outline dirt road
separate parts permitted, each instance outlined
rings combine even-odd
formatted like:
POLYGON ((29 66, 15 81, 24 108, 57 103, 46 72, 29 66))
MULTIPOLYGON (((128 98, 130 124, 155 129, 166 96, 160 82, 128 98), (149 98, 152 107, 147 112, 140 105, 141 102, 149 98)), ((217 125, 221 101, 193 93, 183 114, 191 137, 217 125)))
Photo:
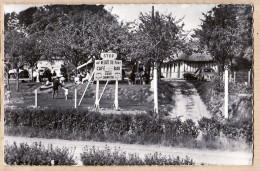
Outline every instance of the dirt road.
POLYGON ((74 155, 76 159, 77 165, 82 165, 80 158, 80 153, 82 153, 83 148, 87 145, 90 147, 94 146, 100 149, 104 149, 106 145, 112 148, 116 147, 120 147, 122 151, 126 151, 128 153, 135 153, 139 154, 139 156, 143 158, 146 154, 152 153, 159 152, 163 155, 171 155, 175 157, 179 156, 182 158, 188 156, 193 159, 196 163, 197 166, 202 164, 209 165, 248 165, 252 164, 252 153, 248 152, 238 151, 223 151, 215 150, 193 149, 181 148, 169 147, 154 145, 139 145, 131 144, 109 143, 104 142, 82 141, 73 141, 54 139, 30 138, 21 137, 5 136, 5 143, 12 143, 15 141, 18 143, 26 142, 30 145, 34 142, 41 142, 46 148, 48 144, 53 144, 53 147, 58 147, 62 148, 63 147, 72 148, 76 147, 74 155))
POLYGON ((173 98, 175 101, 175 105, 170 113, 171 117, 175 118, 179 117, 182 121, 188 119, 192 119, 195 123, 203 117, 211 118, 209 117, 211 117, 207 109, 207 108, 201 99, 196 89, 193 84, 188 82, 184 80, 174 80, 169 82, 175 87, 175 93, 173 98))

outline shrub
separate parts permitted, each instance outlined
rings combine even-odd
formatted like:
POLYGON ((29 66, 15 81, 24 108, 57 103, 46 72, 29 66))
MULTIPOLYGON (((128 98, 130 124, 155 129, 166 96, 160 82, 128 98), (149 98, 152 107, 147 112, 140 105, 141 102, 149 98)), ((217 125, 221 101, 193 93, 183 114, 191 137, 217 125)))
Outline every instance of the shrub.
POLYGON ((168 156, 164 156, 160 153, 156 152, 154 154, 150 154, 145 156, 145 160, 144 161, 146 165, 193 165, 195 164, 192 159, 191 159, 188 157, 185 158, 187 159, 180 159, 180 158, 178 155, 176 159, 170 156, 166 157, 168 156))
POLYGON ((180 159, 178 156, 176 159, 171 156, 168 157, 164 156, 157 152, 153 154, 151 154, 145 155, 145 159, 144 160, 140 158, 137 154, 133 154, 129 153, 128 156, 125 151, 121 151, 120 148, 116 148, 112 149, 107 146, 106 146, 104 150, 99 150, 99 149, 94 147, 94 146, 90 148, 86 146, 81 154, 81 160, 83 163, 83 165, 92 165, 97 166, 97 165, 101 166, 106 165, 192 165, 196 164, 191 160, 187 156, 186 159, 180 159))
POLYGON ((21 109, 13 110, 5 109, 5 133, 11 135, 23 135, 31 137, 57 138, 66 139, 91 140, 102 141, 106 140, 106 141, 130 143, 153 144, 159 144, 164 143, 173 145, 177 145, 186 141, 187 140, 195 139, 198 134, 198 129, 192 120, 188 120, 184 122, 177 120, 158 119, 147 114, 139 114, 135 115, 125 114, 111 114, 103 115, 97 112, 93 112, 82 109, 54 109, 49 108, 45 109, 21 109))
POLYGON ((198 121, 199 127, 199 128, 202 132, 203 134, 203 138, 207 141, 211 140, 215 140, 215 138, 220 136, 221 127, 221 123, 217 120, 213 118, 207 118, 203 117, 202 119, 198 121))
POLYGON ((71 153, 68 148, 64 148, 64 146, 62 149, 58 148, 53 149, 52 145, 47 148, 46 148, 40 143, 35 142, 30 146, 26 143, 22 143, 18 146, 15 141, 13 145, 6 144, 4 147, 4 160, 6 164, 11 165, 51 165, 51 161, 53 160, 54 161, 54 165, 74 165, 76 164, 71 153))
POLYGON ((253 140, 253 122, 251 118, 245 118, 241 120, 236 120, 232 119, 228 120, 224 120, 220 121, 214 118, 202 118, 199 122, 198 120, 199 128, 203 134, 203 138, 207 141, 211 140, 215 140, 218 136, 219 138, 221 131, 228 138, 235 139, 233 140, 237 140, 240 138, 245 139, 250 144, 253 140))
POLYGON ((242 138, 246 140, 247 142, 252 143, 253 139, 253 122, 251 118, 245 118, 241 120, 234 120, 226 121, 223 125, 223 131, 224 135, 225 135, 229 138, 237 140, 238 138, 242 138))

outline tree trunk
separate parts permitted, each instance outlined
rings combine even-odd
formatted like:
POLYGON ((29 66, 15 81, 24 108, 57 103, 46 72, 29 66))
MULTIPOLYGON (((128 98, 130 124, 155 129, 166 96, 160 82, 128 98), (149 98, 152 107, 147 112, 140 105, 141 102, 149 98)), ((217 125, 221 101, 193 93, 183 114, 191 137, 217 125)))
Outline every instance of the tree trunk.
POLYGON ((19 92, 19 66, 17 69, 17 77, 16 75, 17 80, 16 87, 16 91, 19 92))
POLYGON ((151 68, 150 61, 148 61, 147 65, 148 71, 147 75, 148 73, 148 80, 147 81, 149 85, 150 83, 150 77, 151 71, 150 73, 151 68))

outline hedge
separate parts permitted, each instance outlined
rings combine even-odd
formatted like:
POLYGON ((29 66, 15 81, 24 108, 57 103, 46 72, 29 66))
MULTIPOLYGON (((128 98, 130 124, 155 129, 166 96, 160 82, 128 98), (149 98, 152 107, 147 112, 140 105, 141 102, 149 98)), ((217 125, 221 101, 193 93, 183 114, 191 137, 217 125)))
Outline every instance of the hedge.
POLYGON ((81 160, 84 166, 85 165, 92 165, 96 166, 111 165, 193 165, 195 164, 191 158, 190 160, 187 156, 186 159, 180 159, 179 157, 175 158, 171 156, 166 157, 168 156, 163 155, 160 153, 156 152, 152 154, 145 155, 145 159, 142 159, 136 154, 129 153, 128 156, 125 151, 120 150, 120 148, 116 148, 112 149, 107 146, 106 146, 104 150, 100 150, 99 148, 91 147, 86 146, 81 154, 81 160))
POLYGON ((40 143, 35 142, 30 146, 26 143, 22 143, 18 146, 15 141, 13 145, 7 144, 4 147, 4 160, 6 164, 11 165, 52 165, 52 160, 54 165, 74 165, 76 164, 73 158, 73 155, 68 148, 63 147, 62 149, 58 148, 53 149, 51 145, 46 148, 40 143))
POLYGON ((82 109, 21 109, 13 110, 5 109, 5 133, 8 135, 21 135, 31 137, 54 138, 68 139, 106 141, 115 142, 131 143, 150 144, 159 144, 165 142, 171 145, 182 142, 179 140, 186 140, 186 141, 194 139, 198 136, 198 129, 192 120, 188 120, 182 123, 179 119, 175 120, 171 120, 157 119, 148 114, 139 114, 135 115, 127 114, 102 114, 95 112, 82 109))
POLYGON ((148 144, 161 144, 175 146, 175 145, 192 146, 196 147, 197 138, 200 132, 202 132, 205 141, 214 140, 222 133, 229 138, 234 139, 243 138, 249 143, 251 143, 253 138, 253 123, 251 118, 245 118, 241 120, 223 120, 211 118, 203 118, 198 122, 198 126, 191 120, 189 119, 183 122, 178 119, 174 120, 164 119, 158 119, 148 114, 139 114, 135 115, 127 114, 102 114, 95 112, 82 109, 29 109, 5 110, 5 135, 20 135, 30 137, 53 138, 76 140, 88 140, 129 143, 148 144))
POLYGON ((253 120, 250 118, 244 118, 240 120, 231 120, 233 119, 228 120, 224 120, 220 121, 214 118, 207 118, 203 117, 198 123, 199 123, 199 129, 203 134, 205 140, 214 140, 218 137, 220 137, 220 133, 222 132, 225 136, 231 139, 237 140, 240 138, 245 139, 248 143, 252 143, 253 141, 253 120))

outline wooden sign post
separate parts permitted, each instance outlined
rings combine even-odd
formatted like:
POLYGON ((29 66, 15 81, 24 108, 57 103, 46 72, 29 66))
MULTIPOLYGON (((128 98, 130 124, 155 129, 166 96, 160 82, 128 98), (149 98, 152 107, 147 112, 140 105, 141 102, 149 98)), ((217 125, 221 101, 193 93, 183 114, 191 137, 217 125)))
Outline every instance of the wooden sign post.
POLYGON ((97 80, 96 83, 96 98, 94 107, 97 109, 99 109, 99 80, 97 80))
POLYGON ((77 108, 77 89, 75 89, 75 106, 73 107, 77 108))
POLYGON ((36 109, 38 105, 37 102, 37 89, 35 89, 35 107, 36 109))
POLYGON ((115 87, 115 98, 114 105, 116 110, 120 109, 119 108, 118 101, 118 80, 116 80, 115 87))
MULTIPOLYGON (((114 104, 113 104, 116 110, 120 109, 119 108, 118 97, 118 80, 121 80, 122 78, 122 60, 116 60, 117 54, 113 53, 101 53, 101 56, 102 60, 95 60, 95 67, 94 80, 98 81, 97 82, 96 92, 96 96, 95 107, 98 108, 99 108, 99 102, 101 98, 101 97, 99 98, 99 81, 107 81, 111 80, 116 81, 115 86, 115 97, 114 104)), ((102 97, 102 95, 104 91, 105 87, 101 94, 102 97)), ((106 88, 107 82, 105 86, 106 88)))

